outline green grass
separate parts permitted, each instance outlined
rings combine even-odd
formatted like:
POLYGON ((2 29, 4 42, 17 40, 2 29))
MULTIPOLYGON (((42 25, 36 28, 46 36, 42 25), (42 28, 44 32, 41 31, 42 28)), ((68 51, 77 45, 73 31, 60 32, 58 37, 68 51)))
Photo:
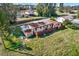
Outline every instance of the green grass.
MULTIPOLYGON (((79 30, 65 29, 66 30, 61 30, 54 33, 48 36, 40 38, 33 38, 32 40, 28 41, 26 41, 26 45, 28 49, 24 50, 21 50, 21 52, 22 52, 26 53, 24 52, 34 55, 44 56, 42 55, 49 56, 79 56, 79 30)), ((12 54, 13 55, 17 55, 15 54, 20 55, 24 55, 26 54, 21 54, 17 52, 10 52, 9 50, 8 55, 12 54)), ((5 54, 4 51, 3 53, 5 54)))
MULTIPOLYGON (((10 51, 4 48, 1 38, 0 36, 0 56, 23 56, 27 55, 28 57, 28 54, 23 54, 18 52, 10 51)), ((6 45, 9 46, 8 43, 9 45, 8 41, 5 41, 6 45)))
POLYGON ((48 36, 44 38, 35 39, 30 41, 31 42, 26 42, 26 45, 31 48, 32 48, 32 50, 27 52, 30 53, 31 53, 35 55, 73 55, 71 56, 75 55, 79 55, 79 31, 78 30, 66 29, 64 30, 62 30, 54 33, 49 36, 48 36))
POLYGON ((17 20, 22 20, 20 21, 25 20, 30 21, 34 20, 37 20, 42 19, 47 17, 31 17, 29 18, 17 18, 17 20))

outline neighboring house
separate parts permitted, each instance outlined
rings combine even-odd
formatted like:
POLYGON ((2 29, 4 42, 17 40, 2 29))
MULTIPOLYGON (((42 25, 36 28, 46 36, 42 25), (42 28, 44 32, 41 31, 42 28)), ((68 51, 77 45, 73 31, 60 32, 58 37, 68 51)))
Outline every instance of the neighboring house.
POLYGON ((25 17, 34 16, 35 15, 33 10, 22 10, 19 12, 17 12, 17 18, 21 17, 25 17))
POLYGON ((63 21, 64 21, 66 20, 62 17, 58 17, 57 16, 56 21, 63 23, 63 21))
POLYGON ((63 16, 64 19, 72 21, 70 20, 73 20, 73 16, 63 16))
POLYGON ((73 14, 77 13, 79 11, 77 10, 71 10, 70 13, 73 14))
POLYGON ((63 23, 63 21, 67 20, 71 20, 69 21, 73 20, 73 17, 71 16, 61 16, 63 17, 58 17, 57 16, 56 21, 63 23))
POLYGON ((62 24, 60 22, 54 21, 50 22, 52 21, 41 21, 43 22, 39 22, 31 23, 26 25, 20 26, 22 29, 23 34, 24 33, 26 37, 29 37, 33 35, 43 35, 48 33, 52 33, 51 32, 56 30, 59 29, 63 28, 62 24))

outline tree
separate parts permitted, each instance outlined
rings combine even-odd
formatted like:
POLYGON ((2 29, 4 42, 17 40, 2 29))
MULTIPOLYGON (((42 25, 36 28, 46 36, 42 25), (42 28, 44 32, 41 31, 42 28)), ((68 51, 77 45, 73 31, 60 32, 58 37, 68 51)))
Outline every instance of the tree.
POLYGON ((47 17, 56 16, 57 15, 55 11, 55 6, 51 3, 41 3, 43 4, 38 4, 36 9, 40 17, 41 16, 47 17))
POLYGON ((55 21, 57 20, 53 17, 52 17, 49 19, 55 21))
POLYGON ((79 9, 77 13, 77 18, 79 18, 79 9))
POLYGON ((64 10, 63 3, 60 3, 59 10, 59 11, 63 13, 63 8, 64 10))
POLYGON ((72 23, 67 19, 62 23, 65 25, 71 25, 72 23))
POLYGON ((70 21, 69 20, 65 20, 63 23, 63 25, 67 28, 75 29, 79 29, 79 27, 78 27, 70 21))
POLYGON ((44 6, 40 3, 39 3, 36 8, 37 11, 39 16, 43 16, 42 11, 43 13, 43 8, 44 6))
POLYGON ((49 11, 48 7, 46 7, 42 10, 44 11, 42 12, 44 17, 48 17, 49 15, 49 11))
POLYGON ((1 3, 0 14, 0 31, 3 44, 4 44, 4 48, 6 48, 4 42, 4 40, 9 40, 10 41, 9 37, 11 34, 12 29, 11 26, 10 21, 14 19, 12 18, 15 17, 10 15, 13 14, 12 11, 14 9, 11 9, 11 5, 13 4, 7 4, 3 3, 2 5, 1 3))
POLYGON ((48 6, 49 12, 49 16, 57 16, 56 11, 56 4, 55 6, 51 3, 50 2, 48 6))

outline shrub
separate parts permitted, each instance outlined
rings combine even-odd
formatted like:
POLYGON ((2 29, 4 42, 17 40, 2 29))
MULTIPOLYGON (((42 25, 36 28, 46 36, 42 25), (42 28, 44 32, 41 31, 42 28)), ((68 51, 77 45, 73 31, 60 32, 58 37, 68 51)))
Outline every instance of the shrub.
POLYGON ((18 49, 19 48, 23 45, 21 40, 17 38, 17 37, 13 35, 12 37, 11 35, 11 39, 10 43, 12 44, 7 44, 11 46, 8 48, 15 50, 13 49, 18 49))
POLYGON ((72 23, 68 20, 66 20, 62 23, 66 26, 67 25, 71 25, 72 23))
POLYGON ((11 47, 11 42, 7 40, 4 40, 5 47, 7 48, 11 47))
POLYGON ((12 48, 13 49, 20 49, 23 45, 21 44, 23 43, 19 41, 17 42, 12 43, 11 49, 12 48))
POLYGON ((66 19, 63 23, 64 26, 68 28, 75 29, 79 29, 76 25, 75 27, 75 24, 71 23, 71 21, 67 20, 66 19))
POLYGON ((77 16, 75 17, 79 18, 79 11, 78 9, 77 16))
POLYGON ((54 17, 51 17, 50 20, 56 21, 54 17))

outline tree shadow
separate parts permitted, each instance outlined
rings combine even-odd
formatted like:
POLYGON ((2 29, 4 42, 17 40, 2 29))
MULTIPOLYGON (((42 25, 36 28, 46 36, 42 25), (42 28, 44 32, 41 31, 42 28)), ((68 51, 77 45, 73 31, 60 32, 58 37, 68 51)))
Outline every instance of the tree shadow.
MULTIPOLYGON (((3 47, 7 50, 12 51, 16 53, 18 52, 18 53, 30 56, 34 56, 34 54, 28 53, 27 50, 31 51, 32 49, 32 48, 22 45, 15 46, 17 45, 14 43, 11 44, 15 44, 14 45, 10 47, 5 47, 7 46, 3 47), (15 47, 16 47, 16 48, 15 49, 15 47)), ((3 44, 5 45, 4 42, 3 44)))
POLYGON ((1 45, 2 45, 1 41, 0 44, 1 45))
POLYGON ((33 35, 27 38, 32 39, 36 37, 37 36, 33 35))
POLYGON ((17 46, 17 43, 13 42, 11 47, 10 48, 22 50, 27 50, 31 51, 32 49, 32 48, 25 46, 27 45, 19 44, 17 46))
POLYGON ((20 45, 15 48, 15 42, 14 45, 10 47, 6 48, 8 47, 5 48, 10 51, 16 52, 27 55, 34 56, 34 55, 27 52, 26 53, 27 50, 31 51, 33 49, 24 45, 20 45))
POLYGON ((31 51, 33 49, 29 47, 26 46, 26 45, 22 45, 20 46, 16 49, 23 50, 27 50, 31 51))
POLYGON ((69 28, 75 30, 79 30, 79 28, 69 28))
POLYGON ((26 48, 26 49, 31 51, 32 49, 33 48, 27 47, 26 48))
POLYGON ((6 48, 7 50, 20 53, 23 54, 31 56, 35 56, 32 54, 28 53, 15 50, 8 48, 6 48))

